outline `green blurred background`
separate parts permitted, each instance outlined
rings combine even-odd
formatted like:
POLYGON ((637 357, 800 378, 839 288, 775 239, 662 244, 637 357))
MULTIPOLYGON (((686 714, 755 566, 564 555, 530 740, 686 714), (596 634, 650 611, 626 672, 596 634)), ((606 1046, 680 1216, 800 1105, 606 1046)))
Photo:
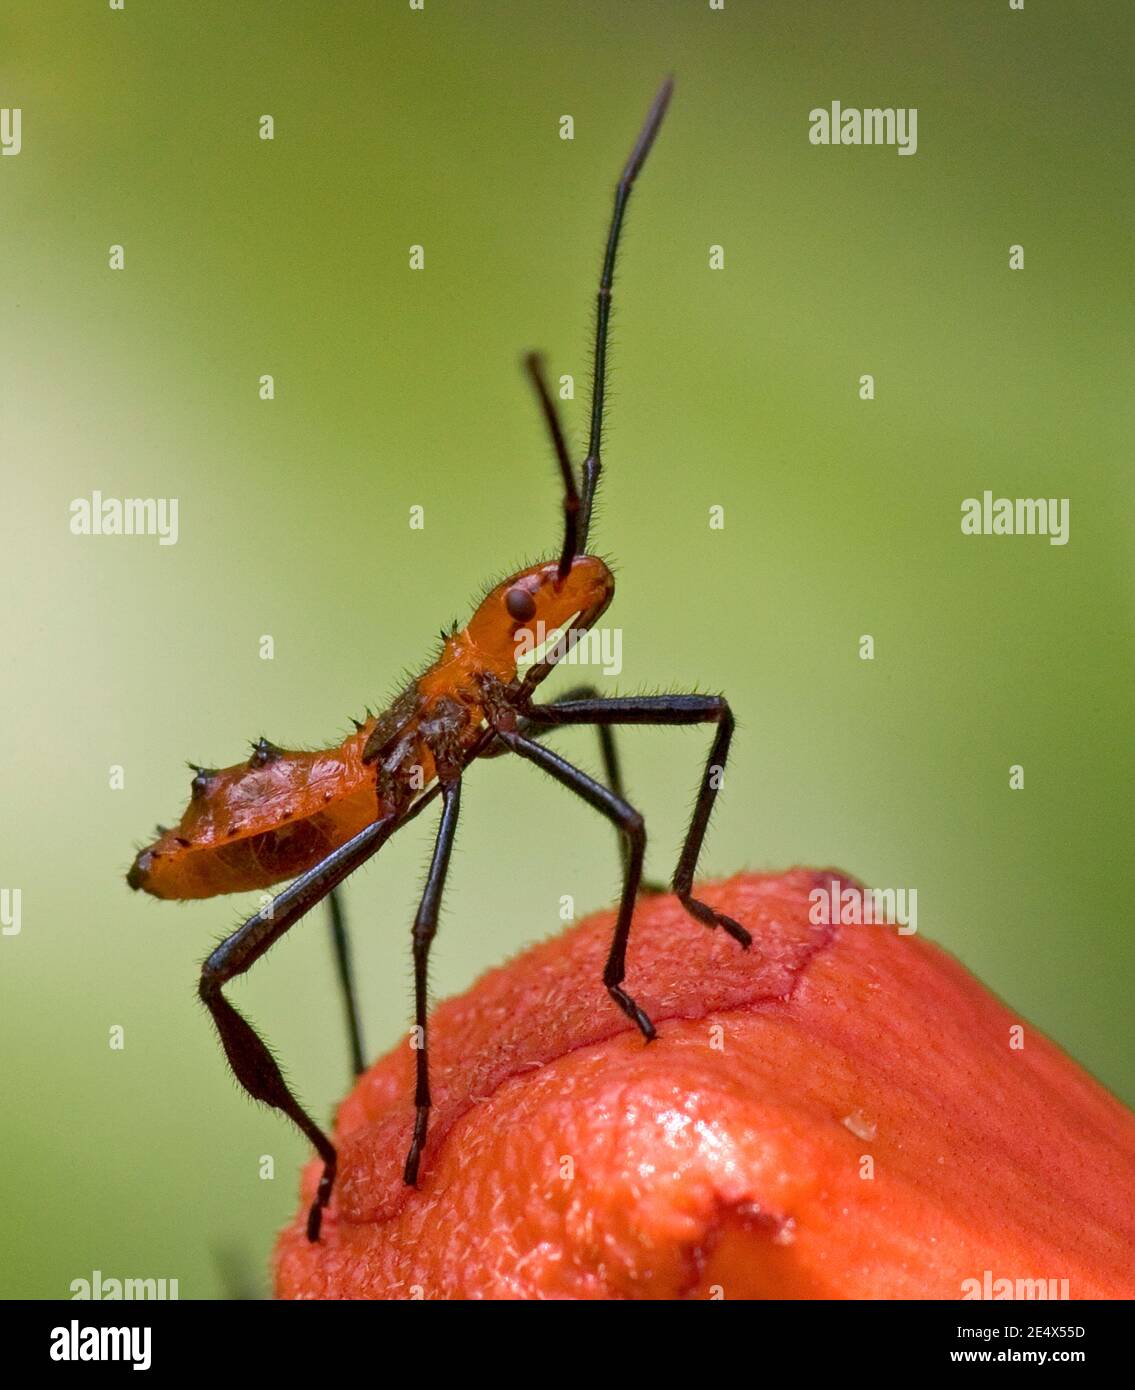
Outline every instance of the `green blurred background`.
MULTIPOLYGON (((607 689, 724 689, 741 724, 703 872, 834 863, 876 884, 919 889, 919 925, 1129 1102, 1135 1097, 1130 787, 1131 554, 1130 12, 1117 4, 889 3, 520 3, 161 3, 8 3, 0 23, 0 104, 23 108, 23 152, 0 161, 0 304, 4 706, 2 886, 22 888, 23 932, 0 940, 5 1217, 0 1226, 0 1293, 60 1297, 79 1276, 178 1277, 183 1298, 261 1282, 274 1231, 292 1215, 304 1145, 282 1118, 249 1103, 231 1080, 195 991, 199 961, 257 898, 174 905, 129 894, 121 876, 155 820, 176 820, 189 787, 185 759, 226 765, 259 733, 291 746, 337 741, 363 704, 379 702, 489 579, 556 545, 558 502, 549 450, 519 368, 519 351, 538 345, 578 386, 569 426, 582 454, 592 301, 613 181, 661 74, 676 71, 678 94, 632 206, 618 278, 610 423, 597 545, 617 563, 625 670, 607 689), (998 495, 1070 497, 1071 543, 961 536, 960 500, 988 488, 998 495), (919 152, 810 146, 808 110, 831 104, 918 107, 919 152), (69 502, 92 493, 179 498, 180 542, 71 536, 69 502), (860 374, 875 374, 877 399, 858 399, 860 374), (1025 790, 1009 791, 1009 764, 1025 765, 1025 790), (258 399, 260 374, 275 375, 276 400, 258 399), (426 247, 425 272, 407 268, 412 243, 426 247), (259 1155, 276 1157, 275 1181, 259 1180, 259 1155), (107 269, 112 243, 125 246, 125 271, 107 269), (709 245, 725 247, 725 270, 707 269, 709 245), (1025 270, 1008 269, 1010 244, 1024 244, 1025 270)), ((559 894, 574 893, 581 913, 612 901, 618 874, 610 829, 529 767, 500 760, 471 775, 432 980, 439 998, 558 926, 559 894)), ((327 1118, 348 1077, 323 917, 299 928, 233 992, 272 1041, 316 1115, 327 1118)), ((409 929, 433 826, 426 816, 347 887, 371 1052, 396 1044, 410 1019, 409 929)), ((705 732, 629 732, 622 742, 632 796, 648 815, 651 873, 669 874, 707 743, 705 732)), ((593 737, 570 730, 558 746, 594 769, 593 737)))

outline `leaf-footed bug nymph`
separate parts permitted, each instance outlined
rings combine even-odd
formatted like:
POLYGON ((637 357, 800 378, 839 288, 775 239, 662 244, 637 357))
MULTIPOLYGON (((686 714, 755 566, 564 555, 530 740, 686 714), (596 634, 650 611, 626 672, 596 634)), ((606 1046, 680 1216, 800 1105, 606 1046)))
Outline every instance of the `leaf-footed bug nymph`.
POLYGON ((194 768, 189 803, 179 823, 138 853, 127 877, 131 887, 165 899, 190 899, 259 889, 294 880, 215 949, 202 967, 199 992, 215 1023, 230 1066, 247 1093, 286 1114, 316 1147, 325 1167, 308 1222, 308 1239, 317 1240, 336 1174, 336 1149, 295 1097, 262 1039, 223 993, 321 900, 328 902, 354 1068, 361 1073, 364 1059, 339 885, 439 796, 441 814, 428 877, 412 929, 417 1026, 415 1116, 404 1172, 405 1183, 417 1185, 431 1106, 426 1036, 428 960, 459 814, 463 776, 477 759, 513 753, 537 765, 610 820, 620 833, 624 883, 603 982, 612 1000, 650 1041, 656 1034, 652 1022, 622 985, 635 899, 641 888, 646 835, 642 815, 626 801, 611 729, 616 725, 715 725, 714 737, 671 889, 690 914, 708 927, 720 926, 747 949, 751 937, 740 924, 692 896, 695 869, 733 732, 733 716, 724 697, 698 694, 606 698, 587 686, 546 704, 534 703, 536 689, 577 638, 593 627, 614 598, 614 580, 605 562, 587 551, 595 495, 600 476, 608 330, 617 246, 628 199, 663 120, 673 89, 668 80, 658 92, 618 182, 598 293, 589 447, 578 483, 539 357, 524 359, 559 462, 563 488, 563 536, 557 557, 523 570, 490 590, 463 629, 443 634, 440 654, 383 713, 366 718, 338 747, 312 752, 285 751, 260 738, 247 762, 221 770, 194 768), (597 725, 607 780, 598 782, 539 741, 561 725, 597 725), (536 634, 566 630, 568 641, 540 649, 536 634), (517 655, 525 641, 538 655, 521 670, 517 655))

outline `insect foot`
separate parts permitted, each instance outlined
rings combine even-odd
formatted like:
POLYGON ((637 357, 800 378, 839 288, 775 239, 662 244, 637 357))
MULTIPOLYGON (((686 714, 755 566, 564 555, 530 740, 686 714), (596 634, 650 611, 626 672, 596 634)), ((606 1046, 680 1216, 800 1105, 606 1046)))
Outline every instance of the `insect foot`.
POLYGON ((688 894, 677 893, 678 897, 686 911, 709 928, 721 927, 746 950, 750 949, 752 944, 751 934, 735 920, 727 915, 712 908, 688 894))
POLYGON ((309 1243, 319 1242, 321 1232, 323 1213, 330 1201, 336 1174, 336 1156, 333 1151, 331 1158, 325 1165, 320 1179, 316 1197, 311 1206, 308 1215, 306 1232, 309 1243))

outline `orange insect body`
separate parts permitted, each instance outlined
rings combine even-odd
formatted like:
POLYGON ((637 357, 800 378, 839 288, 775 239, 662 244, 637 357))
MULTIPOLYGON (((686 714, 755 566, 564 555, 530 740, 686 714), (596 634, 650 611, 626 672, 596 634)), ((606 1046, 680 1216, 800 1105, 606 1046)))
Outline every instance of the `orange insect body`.
POLYGON ((249 762, 194 775, 190 801, 177 825, 139 852, 127 877, 130 886, 164 899, 189 899, 266 888, 307 871, 374 821, 400 818, 435 779, 458 775, 480 737, 497 694, 517 678, 517 652, 575 620, 581 630, 592 625, 610 602, 615 583, 604 562, 592 556, 577 556, 562 580, 555 561, 525 569, 489 592, 465 628, 446 637, 440 655, 384 713, 359 725, 337 748, 314 751, 284 751, 260 739, 249 762))

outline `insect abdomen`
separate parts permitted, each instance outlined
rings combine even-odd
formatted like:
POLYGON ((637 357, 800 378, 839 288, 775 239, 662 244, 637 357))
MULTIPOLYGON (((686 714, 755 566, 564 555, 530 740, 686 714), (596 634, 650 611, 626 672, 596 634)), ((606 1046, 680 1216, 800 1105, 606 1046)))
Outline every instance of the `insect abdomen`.
POLYGON ((336 749, 316 752, 285 752, 260 741, 250 762, 217 771, 199 771, 193 780, 191 798, 178 826, 165 831, 138 854, 127 877, 130 886, 160 898, 189 899, 269 887, 304 872, 383 814, 377 798, 374 769, 362 763, 361 750, 374 723, 372 719, 336 749))

